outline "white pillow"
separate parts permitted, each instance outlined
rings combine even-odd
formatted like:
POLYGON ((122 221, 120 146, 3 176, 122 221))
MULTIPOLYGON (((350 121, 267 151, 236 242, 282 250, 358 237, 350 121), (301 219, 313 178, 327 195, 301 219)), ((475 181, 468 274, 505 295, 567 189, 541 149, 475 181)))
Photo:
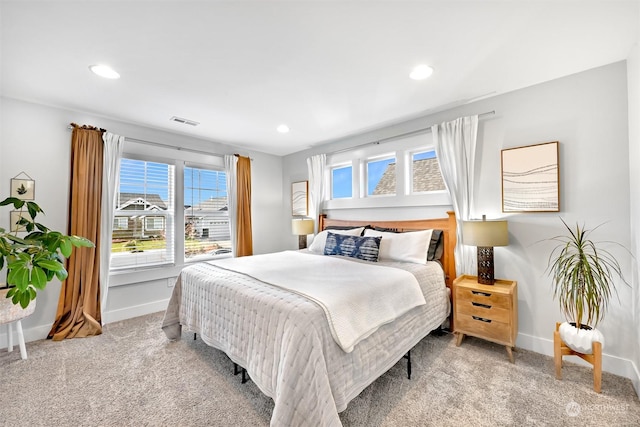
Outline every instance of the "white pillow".
POLYGON ((333 233, 338 234, 357 236, 361 236, 364 227, 352 228, 354 229, 340 230, 336 229, 326 230, 319 233, 314 237, 312 242, 308 249, 312 252, 323 255, 327 237, 329 231, 333 233))
POLYGON ((369 229, 365 229, 365 236, 382 236, 380 244, 379 255, 379 261, 390 260, 409 262, 422 264, 426 264, 427 260, 427 255, 431 238, 432 230, 427 230, 401 233, 385 232, 369 229))

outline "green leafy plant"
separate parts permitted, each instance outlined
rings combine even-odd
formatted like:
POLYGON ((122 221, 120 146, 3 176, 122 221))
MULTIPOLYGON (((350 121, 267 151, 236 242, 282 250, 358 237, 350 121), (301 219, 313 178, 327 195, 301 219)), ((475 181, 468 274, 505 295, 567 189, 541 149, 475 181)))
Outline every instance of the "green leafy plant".
MULTIPOLYGON (((586 316, 586 325, 594 328, 604 317, 612 294, 617 295, 614 278, 618 277, 628 286, 618 262, 612 254, 606 250, 598 247, 589 237, 591 231, 582 226, 576 224, 575 229, 570 228, 565 221, 561 219, 569 234, 557 236, 550 239, 559 242, 549 256, 548 271, 552 278, 555 299, 559 300, 560 308, 569 322, 574 321, 576 328, 580 329, 586 316)), ((620 246, 614 242, 608 242, 620 246)))
POLYGON ((25 308, 36 298, 37 290, 42 290, 55 277, 62 281, 66 279, 68 274, 64 264, 66 259, 70 256, 74 247, 93 247, 94 243, 83 237, 65 235, 59 232, 51 230, 35 220, 38 213, 45 214, 39 205, 32 201, 25 201, 14 197, 10 197, 0 202, 0 206, 6 206, 11 205, 20 212, 20 218, 17 223, 17 230, 23 230, 28 233, 23 237, 19 237, 17 231, 9 232, 0 227, 0 270, 6 265, 7 271, 7 285, 11 288, 7 293, 7 298, 11 298, 13 303, 25 308))

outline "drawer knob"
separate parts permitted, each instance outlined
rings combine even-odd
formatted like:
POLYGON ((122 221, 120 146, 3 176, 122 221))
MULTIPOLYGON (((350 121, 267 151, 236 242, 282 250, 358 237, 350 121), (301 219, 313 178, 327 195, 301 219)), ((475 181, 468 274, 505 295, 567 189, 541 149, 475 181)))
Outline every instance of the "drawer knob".
POLYGON ((477 316, 473 316, 471 317, 475 320, 481 321, 487 323, 491 323, 492 321, 491 319, 487 319, 480 317, 477 316))
POLYGON ((487 308, 485 309, 490 309, 491 307, 491 305, 484 304, 475 302, 472 302, 472 305, 478 307, 487 308))
POLYGON ((480 291, 472 290, 472 294, 477 295, 484 296, 488 297, 491 296, 491 293, 484 292, 480 291))

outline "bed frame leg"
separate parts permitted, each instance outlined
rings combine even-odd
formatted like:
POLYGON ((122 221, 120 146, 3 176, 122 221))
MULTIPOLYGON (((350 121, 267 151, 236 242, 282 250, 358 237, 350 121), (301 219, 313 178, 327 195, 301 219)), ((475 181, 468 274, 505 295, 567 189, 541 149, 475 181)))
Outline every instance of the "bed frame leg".
POLYGON ((197 338, 197 333, 194 333, 194 342, 197 338))
POLYGON ((405 356, 402 356, 407 359, 407 374, 409 381, 411 378, 411 362, 410 349, 405 356))
POLYGON ((248 378, 246 373, 246 369, 239 366, 238 364, 234 363, 234 376, 240 374, 241 374, 241 383, 244 384, 248 381, 248 378))
POLYGON ((447 333, 445 330, 441 325, 440 327, 439 327, 431 332, 432 335, 438 337, 446 335, 447 333))

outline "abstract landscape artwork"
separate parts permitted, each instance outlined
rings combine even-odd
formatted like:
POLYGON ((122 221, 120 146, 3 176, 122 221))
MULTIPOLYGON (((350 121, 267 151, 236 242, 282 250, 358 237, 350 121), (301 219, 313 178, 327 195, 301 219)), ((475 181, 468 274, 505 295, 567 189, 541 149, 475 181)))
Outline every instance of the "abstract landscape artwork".
POLYGON ((292 183, 292 216, 308 216, 308 181, 301 181, 292 183))
POLYGON ((558 158, 559 144, 558 141, 502 150, 502 212, 559 212, 559 162, 558 158))

